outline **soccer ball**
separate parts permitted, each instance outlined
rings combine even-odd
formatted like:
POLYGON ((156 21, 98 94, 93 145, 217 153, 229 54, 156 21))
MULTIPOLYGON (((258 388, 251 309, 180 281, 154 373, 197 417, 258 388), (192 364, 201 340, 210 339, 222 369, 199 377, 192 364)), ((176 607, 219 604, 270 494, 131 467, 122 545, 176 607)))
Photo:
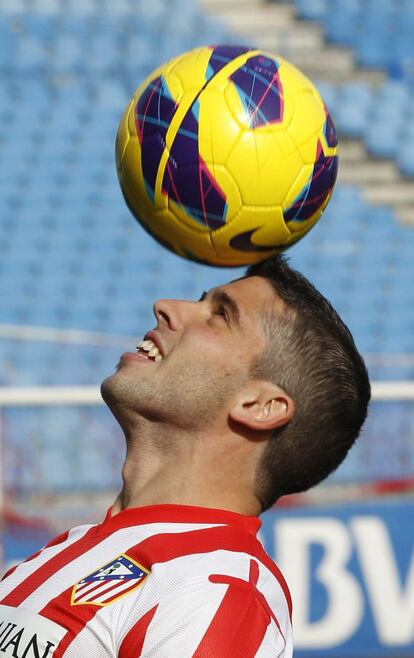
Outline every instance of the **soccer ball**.
POLYGON ((331 197, 337 173, 337 141, 334 125, 320 94, 307 77, 283 58, 257 49, 231 45, 198 48, 178 56, 155 70, 136 91, 121 119, 116 140, 116 161, 119 180, 126 201, 134 216, 155 239, 175 253, 195 261, 217 266, 239 266, 257 262, 289 247, 305 235, 318 220, 331 197))

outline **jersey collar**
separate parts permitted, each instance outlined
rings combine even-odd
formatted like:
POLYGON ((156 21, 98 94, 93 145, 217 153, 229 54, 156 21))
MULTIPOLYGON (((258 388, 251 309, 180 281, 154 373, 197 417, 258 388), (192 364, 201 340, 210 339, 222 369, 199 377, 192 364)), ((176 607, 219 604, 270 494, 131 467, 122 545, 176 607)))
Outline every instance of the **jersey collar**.
POLYGON ((106 529, 110 525, 113 530, 136 525, 143 525, 151 523, 187 523, 228 525, 238 527, 255 536, 262 525, 260 518, 249 516, 226 510, 193 506, 170 504, 161 504, 150 506, 128 508, 112 516, 112 507, 109 508, 102 524, 106 529))

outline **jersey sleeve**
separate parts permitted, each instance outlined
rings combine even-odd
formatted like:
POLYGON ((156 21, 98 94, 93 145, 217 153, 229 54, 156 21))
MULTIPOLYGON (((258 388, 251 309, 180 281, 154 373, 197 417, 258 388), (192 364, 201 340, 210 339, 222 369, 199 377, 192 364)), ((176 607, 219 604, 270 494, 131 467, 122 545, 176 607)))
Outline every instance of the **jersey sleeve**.
POLYGON ((285 652, 286 642, 278 621, 258 590, 247 581, 225 576, 216 575, 203 580, 189 582, 165 597, 135 624, 124 639, 119 649, 118 658, 170 658, 174 656, 185 658, 289 658, 292 655, 285 652))

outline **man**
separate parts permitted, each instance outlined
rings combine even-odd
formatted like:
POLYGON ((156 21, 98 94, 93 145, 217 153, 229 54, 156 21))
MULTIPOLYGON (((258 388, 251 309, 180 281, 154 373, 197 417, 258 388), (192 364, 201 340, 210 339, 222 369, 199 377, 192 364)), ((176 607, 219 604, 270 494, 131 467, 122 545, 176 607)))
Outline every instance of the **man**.
POLYGON ((102 383, 102 395, 125 434, 127 448, 122 491, 101 525, 79 527, 61 536, 32 558, 7 574, 0 586, 0 649, 7 656, 122 658, 263 658, 292 656, 291 601, 284 579, 255 536, 260 525, 258 515, 283 495, 304 490, 318 483, 340 464, 357 436, 366 416, 370 392, 366 369, 351 336, 329 303, 298 273, 290 269, 283 259, 276 257, 248 269, 247 276, 204 293, 198 302, 161 300, 153 306, 158 326, 139 343, 138 352, 123 354, 116 371, 102 383))

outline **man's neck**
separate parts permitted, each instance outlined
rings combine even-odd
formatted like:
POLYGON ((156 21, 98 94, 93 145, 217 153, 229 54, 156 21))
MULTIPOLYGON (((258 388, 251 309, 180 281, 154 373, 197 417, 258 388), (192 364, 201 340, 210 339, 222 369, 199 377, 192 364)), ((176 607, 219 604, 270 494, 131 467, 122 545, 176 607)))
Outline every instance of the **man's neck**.
POLYGON ((207 441, 201 437, 168 437, 164 436, 162 441, 155 441, 142 436, 127 436, 127 455, 123 470, 123 487, 113 507, 113 514, 127 508, 163 504, 189 505, 227 510, 254 516, 260 514, 260 505, 242 477, 241 464, 220 448, 219 442, 207 441), (166 450, 167 445, 173 448, 166 450))

